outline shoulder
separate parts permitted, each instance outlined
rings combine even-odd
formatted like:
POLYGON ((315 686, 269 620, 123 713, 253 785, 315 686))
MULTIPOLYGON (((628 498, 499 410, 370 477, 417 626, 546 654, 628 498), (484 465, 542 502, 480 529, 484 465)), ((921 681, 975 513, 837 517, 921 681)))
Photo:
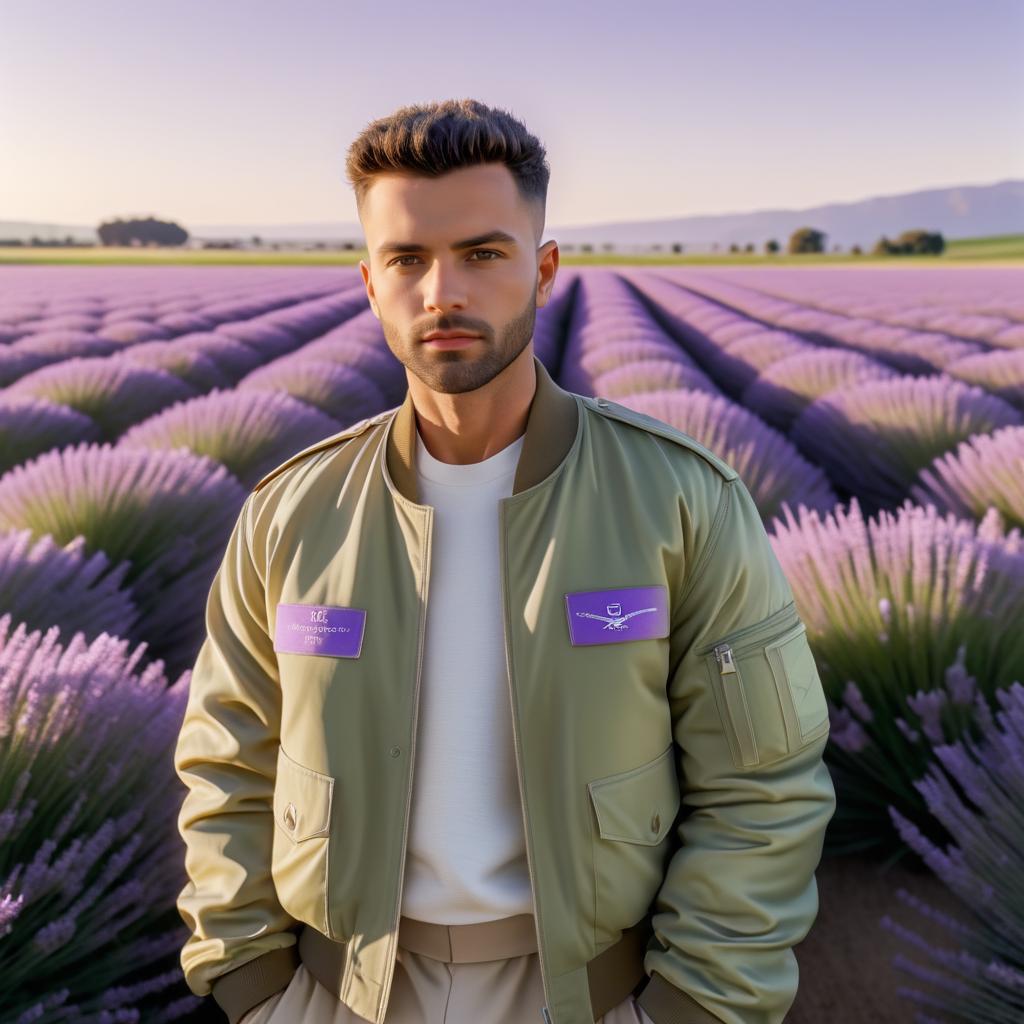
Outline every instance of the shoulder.
POLYGON ((263 476, 252 488, 251 493, 256 493, 269 482, 291 466, 299 464, 320 452, 334 448, 365 432, 373 426, 382 422, 393 414, 397 406, 365 418, 350 425, 341 431, 320 440, 293 455, 263 476))
POLYGON ((726 481, 738 479, 738 472, 725 461, 688 434, 659 419, 632 409, 606 398, 600 397, 580 396, 588 409, 605 417, 628 424, 633 427, 672 441, 704 460, 726 481))

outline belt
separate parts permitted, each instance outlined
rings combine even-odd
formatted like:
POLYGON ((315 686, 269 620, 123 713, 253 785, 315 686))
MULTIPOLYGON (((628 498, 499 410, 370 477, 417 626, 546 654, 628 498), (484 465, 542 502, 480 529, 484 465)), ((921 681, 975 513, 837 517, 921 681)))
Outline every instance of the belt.
MULTIPOLYGON (((522 914, 495 921, 458 925, 444 925, 401 917, 398 944, 407 950, 444 962, 467 963, 511 957, 538 951, 533 914, 522 914)), ((620 939, 587 963, 590 998, 595 1022, 632 994, 647 976, 642 962, 653 931, 649 914, 624 931, 620 939)), ((298 956, 318 982, 339 998, 347 942, 330 939, 309 925, 304 925, 299 935, 298 956)))

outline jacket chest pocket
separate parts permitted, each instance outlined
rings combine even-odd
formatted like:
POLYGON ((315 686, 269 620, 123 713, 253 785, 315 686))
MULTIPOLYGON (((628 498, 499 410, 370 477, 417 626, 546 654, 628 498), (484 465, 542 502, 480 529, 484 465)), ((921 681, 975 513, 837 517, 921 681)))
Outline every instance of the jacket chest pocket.
POLYGON ((328 859, 333 803, 334 778, 300 765, 279 747, 273 803, 274 828, 271 873, 280 904, 289 914, 327 934, 328 859))
POLYGON ((646 913, 663 880, 671 829, 681 802, 673 743, 666 750, 653 760, 630 770, 588 782, 588 788, 596 819, 597 830, 593 845, 597 931, 599 935, 632 925, 646 913))
POLYGON ((768 765, 792 755, 829 731, 828 707, 818 671, 806 637, 806 628, 791 603, 764 621, 734 632, 699 650, 728 737, 733 763, 739 770, 768 765))

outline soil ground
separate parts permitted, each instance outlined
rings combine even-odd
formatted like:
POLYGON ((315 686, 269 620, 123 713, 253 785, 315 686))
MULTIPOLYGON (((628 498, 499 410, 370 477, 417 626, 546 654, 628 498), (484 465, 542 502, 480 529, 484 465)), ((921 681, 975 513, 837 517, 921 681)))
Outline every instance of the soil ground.
POLYGON ((816 874, 820 907, 818 917, 805 940, 794 947, 800 974, 798 993, 785 1024, 914 1024, 917 1005, 896 993, 901 986, 927 991, 921 982, 891 964, 897 952, 923 966, 935 968, 925 955, 879 923, 885 914, 940 947, 955 947, 953 937, 943 928, 900 900, 895 894, 900 886, 940 911, 960 920, 969 920, 961 902, 931 872, 910 869, 899 863, 884 867, 859 857, 823 857, 816 874))

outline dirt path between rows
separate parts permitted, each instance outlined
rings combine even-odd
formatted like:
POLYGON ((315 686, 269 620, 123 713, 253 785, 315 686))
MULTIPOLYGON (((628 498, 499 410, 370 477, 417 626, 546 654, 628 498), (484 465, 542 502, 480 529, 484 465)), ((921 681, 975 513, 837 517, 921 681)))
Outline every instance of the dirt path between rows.
POLYGON ((881 925, 880 920, 885 914, 941 947, 955 948, 954 939, 946 930, 896 897, 895 892, 900 886, 944 913, 963 921, 969 918, 960 901, 930 872, 914 871, 897 863, 886 868, 862 858, 825 857, 816 872, 820 905, 818 918, 805 940, 793 948, 801 971, 797 996, 785 1024, 913 1024, 918 1007, 908 999, 897 995, 897 988, 910 987, 926 991, 918 980, 891 965, 892 958, 899 952, 923 966, 935 967, 923 953, 881 925))

